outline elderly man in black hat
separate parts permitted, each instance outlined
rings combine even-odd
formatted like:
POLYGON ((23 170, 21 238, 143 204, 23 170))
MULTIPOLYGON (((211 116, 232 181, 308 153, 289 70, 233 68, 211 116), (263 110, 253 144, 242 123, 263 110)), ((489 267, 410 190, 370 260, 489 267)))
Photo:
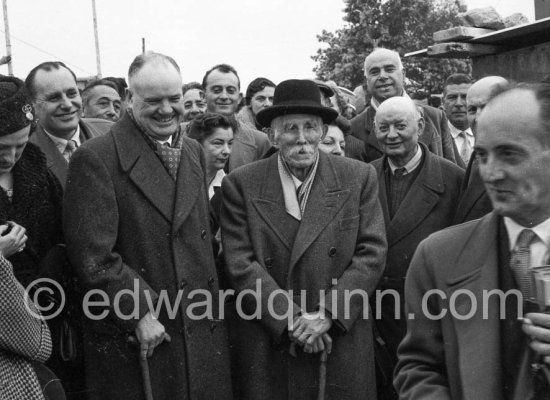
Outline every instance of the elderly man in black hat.
POLYGON ((321 105, 319 91, 315 83, 307 80, 289 80, 278 84, 274 96, 274 105, 259 112, 256 118, 264 125, 270 125, 280 151, 269 158, 237 169, 227 176, 222 184, 223 202, 221 217, 222 237, 230 284, 237 290, 236 315, 230 319, 230 338, 234 353, 234 376, 239 398, 262 399, 308 399, 316 396, 321 379, 319 372, 319 353, 329 353, 326 368, 327 398, 374 398, 376 394, 371 323, 369 319, 368 295, 374 291, 383 269, 386 247, 384 223, 377 193, 378 184, 373 167, 359 161, 319 153, 318 146, 326 131, 326 125, 336 117, 336 111, 321 105))

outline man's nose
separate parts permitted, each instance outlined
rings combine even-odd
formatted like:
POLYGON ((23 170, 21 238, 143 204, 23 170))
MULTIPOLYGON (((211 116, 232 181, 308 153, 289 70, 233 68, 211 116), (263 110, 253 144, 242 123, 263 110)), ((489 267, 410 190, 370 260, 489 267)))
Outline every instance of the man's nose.
POLYGON ((462 96, 458 96, 456 101, 456 105, 459 106, 465 106, 466 104, 466 100, 462 96))
POLYGON ((72 103, 71 99, 64 94, 62 96, 61 102, 61 106, 64 108, 70 108, 72 107, 72 103))
POLYGON ((486 160, 480 164, 479 169, 480 167, 480 174, 484 182, 495 182, 499 180, 503 179, 505 174, 502 168, 500 163, 496 157, 492 155, 488 155, 486 160))
POLYGON ((172 113, 172 107, 168 99, 166 99, 162 101, 159 108, 159 111, 163 113, 168 114, 172 113))

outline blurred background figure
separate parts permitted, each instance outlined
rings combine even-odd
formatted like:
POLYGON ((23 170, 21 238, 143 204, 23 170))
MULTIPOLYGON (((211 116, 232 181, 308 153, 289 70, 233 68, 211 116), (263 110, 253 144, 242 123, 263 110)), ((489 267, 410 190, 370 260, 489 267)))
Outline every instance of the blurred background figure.
POLYGON ((334 155, 339 156, 344 156, 345 143, 345 139, 343 131, 334 123, 328 125, 327 132, 324 137, 319 144, 319 149, 325 153, 334 155))
POLYGON ((126 110, 128 105, 127 102, 127 90, 128 86, 125 78, 119 77, 106 77, 102 79, 105 80, 110 81, 116 85, 117 91, 121 99, 121 113, 120 118, 124 114, 126 110))
POLYGON ((183 117, 183 122, 187 122, 191 121, 196 117, 206 112, 207 106, 206 107, 205 95, 204 90, 201 84, 197 82, 189 82, 191 83, 184 84, 182 88, 183 96, 182 100, 184 108, 183 117))
POLYGON ((420 89, 416 91, 411 93, 410 98, 418 105, 429 105, 429 99, 430 95, 427 91, 423 89, 420 89))
POLYGON ((117 86, 112 81, 104 79, 93 81, 86 86, 81 93, 83 106, 82 109, 82 116, 85 118, 98 118, 108 120, 115 122, 120 118, 122 109, 122 100, 117 90, 117 86))
POLYGON ((274 92, 276 85, 271 80, 262 77, 258 77, 249 84, 246 91, 245 100, 245 106, 238 112, 237 117, 240 121, 258 130, 262 130, 263 127, 256 121, 256 114, 261 110, 272 105, 274 92))

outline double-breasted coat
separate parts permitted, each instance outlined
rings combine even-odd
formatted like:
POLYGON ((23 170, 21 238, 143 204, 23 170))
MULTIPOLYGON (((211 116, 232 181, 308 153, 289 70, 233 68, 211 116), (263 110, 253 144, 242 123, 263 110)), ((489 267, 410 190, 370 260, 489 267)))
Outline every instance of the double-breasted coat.
MULTIPOLYGON (((64 226, 69 256, 84 289, 100 289, 105 293, 110 304, 108 318, 85 319, 84 325, 87 384, 93 392, 88 399, 143 399, 138 349, 126 340, 133 333, 138 321, 149 311, 152 303, 161 310, 159 319, 172 339, 171 343, 164 342, 156 348, 149 362, 154 399, 231 399, 227 335, 224 322, 217 318, 218 283, 210 240, 208 200, 204 172, 204 163, 200 144, 185 137, 176 183, 170 176, 129 117, 125 115, 108 134, 85 143, 72 155, 66 189, 64 226), (212 318, 194 318, 208 313, 207 296, 211 296, 212 318), (176 311, 171 315, 163 294, 176 311), (120 295, 124 289, 136 295, 120 295), (192 295, 195 289, 201 289, 203 294, 192 295), (118 316, 114 313, 117 303, 120 311, 118 316), (176 299, 179 292, 183 293, 180 302, 176 299), (127 321, 121 316, 133 314, 127 321)), ((95 316, 102 313, 95 308, 91 311, 95 316)))
POLYGON ((222 235, 228 278, 231 286, 238 292, 260 286, 259 297, 243 296, 242 311, 251 315, 260 306, 262 317, 247 321, 237 316, 229 321, 234 370, 240 399, 316 399, 319 373, 319 354, 306 354, 299 350, 296 357, 289 356, 288 320, 301 311, 312 312, 318 310, 322 303, 332 316, 334 323, 329 333, 334 342, 327 366, 327 399, 368 399, 377 396, 374 375, 372 327, 368 307, 364 308, 364 300, 375 288, 382 272, 386 249, 384 223, 377 193, 377 181, 373 167, 361 162, 320 153, 318 167, 302 219, 299 223, 285 211, 285 204, 278 169, 278 154, 235 170, 225 178, 222 184, 223 202, 221 215, 222 235), (364 291, 365 296, 351 296, 351 302, 344 298, 356 289, 364 291))

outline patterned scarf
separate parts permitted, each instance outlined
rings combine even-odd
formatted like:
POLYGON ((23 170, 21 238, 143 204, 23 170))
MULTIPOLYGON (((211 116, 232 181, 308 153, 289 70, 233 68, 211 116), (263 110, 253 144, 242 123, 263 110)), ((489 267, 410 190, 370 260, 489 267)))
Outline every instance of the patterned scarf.
POLYGON ((279 173, 284 194, 286 212, 298 220, 300 220, 304 214, 307 202, 316 173, 319 160, 319 155, 317 151, 315 158, 315 161, 302 184, 297 187, 290 169, 287 164, 283 159, 281 153, 279 153, 278 160, 278 165, 279 173))
POLYGON ((169 147, 168 144, 160 144, 149 135, 144 128, 139 125, 136 120, 131 109, 128 109, 128 114, 138 129, 142 134, 147 143, 155 153, 173 180, 176 181, 181 155, 181 149, 184 135, 182 133, 178 123, 178 128, 172 137, 172 143, 169 147))

